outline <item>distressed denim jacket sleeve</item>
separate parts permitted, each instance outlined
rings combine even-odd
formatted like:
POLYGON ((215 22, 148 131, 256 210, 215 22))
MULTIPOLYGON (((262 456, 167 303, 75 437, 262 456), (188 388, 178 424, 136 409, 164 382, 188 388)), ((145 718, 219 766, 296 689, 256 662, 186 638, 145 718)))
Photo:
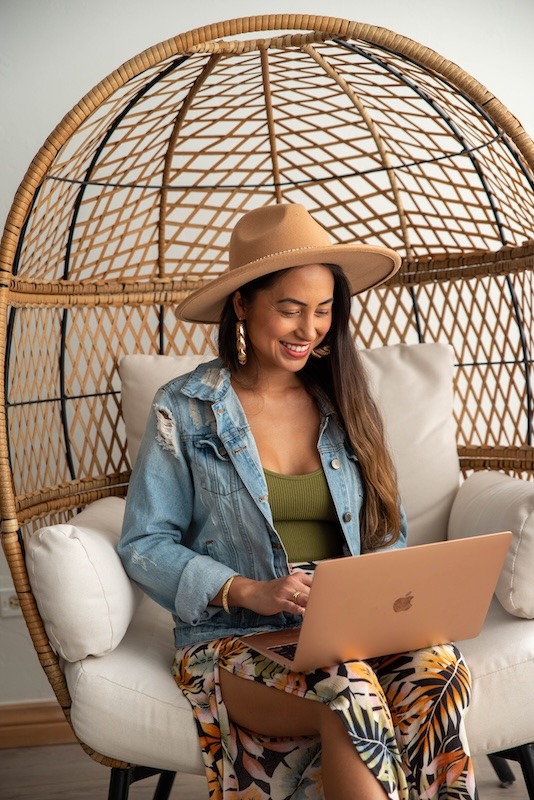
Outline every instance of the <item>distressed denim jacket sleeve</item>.
POLYGON ((164 391, 160 390, 156 396, 129 486, 123 529, 118 551, 130 576, 151 597, 190 625, 197 625, 219 610, 207 606, 224 582, 236 571, 183 543, 193 522, 193 497, 194 487, 186 450, 182 448, 171 403, 167 402, 164 391))

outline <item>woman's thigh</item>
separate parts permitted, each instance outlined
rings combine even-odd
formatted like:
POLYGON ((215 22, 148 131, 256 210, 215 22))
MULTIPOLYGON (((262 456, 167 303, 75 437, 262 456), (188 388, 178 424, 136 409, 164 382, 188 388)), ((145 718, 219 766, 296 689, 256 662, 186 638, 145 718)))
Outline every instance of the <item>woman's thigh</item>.
POLYGON ((231 720, 238 725, 254 733, 275 737, 287 737, 317 735, 320 729, 322 716, 329 711, 328 707, 317 701, 303 698, 249 679, 243 678, 221 667, 219 675, 221 694, 231 720))

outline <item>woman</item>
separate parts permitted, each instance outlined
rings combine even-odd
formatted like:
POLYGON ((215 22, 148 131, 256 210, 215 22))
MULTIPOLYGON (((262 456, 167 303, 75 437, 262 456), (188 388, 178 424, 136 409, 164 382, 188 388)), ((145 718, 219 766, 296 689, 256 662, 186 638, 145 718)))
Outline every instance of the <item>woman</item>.
POLYGON ((301 205, 283 204, 253 210, 239 220, 231 237, 229 270, 181 302, 177 314, 183 320, 219 323, 219 358, 159 390, 130 483, 120 553, 131 578, 174 615, 176 640, 175 680, 191 703, 198 728, 211 797, 268 798, 399 798, 475 798, 476 790, 462 725, 470 693, 469 673, 460 653, 451 645, 334 666, 301 675, 277 665, 237 639, 243 634, 295 626, 305 610, 317 560, 406 545, 406 524, 380 420, 349 332, 351 295, 383 282, 399 268, 400 257, 386 248, 357 245, 332 245, 326 232, 301 205))

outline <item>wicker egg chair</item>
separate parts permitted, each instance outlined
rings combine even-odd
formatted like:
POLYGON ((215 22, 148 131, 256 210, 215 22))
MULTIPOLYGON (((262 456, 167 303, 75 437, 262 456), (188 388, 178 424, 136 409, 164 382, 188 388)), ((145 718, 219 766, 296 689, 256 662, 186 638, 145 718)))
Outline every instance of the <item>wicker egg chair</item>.
MULTIPOLYGON (((70 720, 70 696, 58 656, 47 635, 26 573, 24 545, 33 530, 64 521, 97 498, 126 495, 130 468, 121 405, 118 363, 126 353, 201 354, 215 350, 213 327, 178 322, 172 309, 186 294, 224 270, 229 233, 243 211, 281 201, 303 203, 337 240, 385 244, 403 254, 403 268, 389 284, 353 300, 354 339, 362 349, 418 342, 450 342, 456 355, 455 411, 462 474, 493 468, 530 481, 534 476, 533 389, 534 143, 504 106, 471 76, 428 48, 383 28, 329 17, 274 14, 222 22, 176 36, 136 56, 100 82, 61 121, 32 161, 14 200, 1 241, 1 349, 4 404, 0 413, 0 472, 3 545, 35 649, 66 716, 70 720)), ((132 766, 85 746, 92 757, 119 772, 132 766)))

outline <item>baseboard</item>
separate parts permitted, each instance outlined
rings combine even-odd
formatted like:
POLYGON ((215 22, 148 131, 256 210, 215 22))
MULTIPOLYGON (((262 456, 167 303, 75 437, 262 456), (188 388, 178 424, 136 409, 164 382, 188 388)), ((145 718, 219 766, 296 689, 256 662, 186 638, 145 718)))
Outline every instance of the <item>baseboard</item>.
POLYGON ((0 705, 0 749, 58 744, 67 744, 77 741, 59 705, 55 702, 41 702, 0 705))

